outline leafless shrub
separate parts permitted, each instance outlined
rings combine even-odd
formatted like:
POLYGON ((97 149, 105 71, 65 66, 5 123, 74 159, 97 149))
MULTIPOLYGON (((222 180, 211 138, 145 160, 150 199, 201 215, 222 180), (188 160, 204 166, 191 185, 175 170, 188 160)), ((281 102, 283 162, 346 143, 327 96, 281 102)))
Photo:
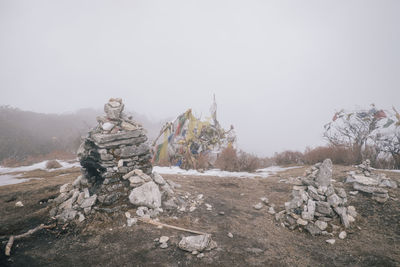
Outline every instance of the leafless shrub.
POLYGON ((54 169, 61 168, 62 166, 58 161, 54 160, 49 160, 48 162, 47 160, 46 167, 48 169, 54 169))

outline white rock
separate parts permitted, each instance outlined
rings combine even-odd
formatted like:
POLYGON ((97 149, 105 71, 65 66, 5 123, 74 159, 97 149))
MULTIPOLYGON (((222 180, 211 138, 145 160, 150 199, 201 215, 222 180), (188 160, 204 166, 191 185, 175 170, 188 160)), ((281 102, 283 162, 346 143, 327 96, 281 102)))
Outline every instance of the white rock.
POLYGON ((323 231, 327 228, 328 224, 327 223, 323 221, 317 220, 315 223, 315 224, 319 229, 323 231))
POLYGON ((326 242, 332 245, 335 244, 336 240, 335 242, 335 239, 330 239, 326 240, 326 242))
POLYGON ((118 162, 118 165, 116 166, 120 167, 118 168, 123 167, 124 162, 121 158, 118 162))
POLYGON ((258 210, 262 209, 263 206, 261 202, 259 203, 258 203, 252 207, 255 209, 258 210))
POLYGON ((24 206, 22 202, 20 201, 19 201, 15 203, 15 206, 18 207, 23 207, 24 206))
POLYGON ((125 212, 126 219, 127 217, 128 219, 131 218, 131 213, 127 211, 128 212, 125 212))
POLYGON ((129 197, 129 201, 133 204, 137 206, 145 206, 151 208, 159 208, 161 205, 161 194, 157 185, 152 181, 146 183, 139 187, 133 189, 130 194, 129 197))
POLYGON ((196 208, 195 206, 191 206, 189 209, 189 212, 192 212, 197 209, 196 208))
POLYGON ((233 234, 230 232, 226 235, 230 238, 233 238, 233 234))
POLYGON ((268 204, 269 202, 268 198, 267 197, 263 197, 259 199, 265 204, 268 204))
POLYGON ((168 244, 166 243, 161 243, 160 248, 164 249, 168 248, 168 244))
POLYGON ((213 210, 212 209, 212 205, 205 203, 206 209, 209 211, 213 210))
POLYGON ((159 243, 165 243, 169 241, 169 237, 167 236, 161 236, 159 239, 159 243))
POLYGON ((113 129, 115 125, 114 124, 109 122, 105 122, 102 126, 102 129, 105 131, 109 131, 113 129))
POLYGON ((274 207, 269 207, 268 212, 269 214, 274 215, 276 213, 274 209, 274 207))
POLYGON ((78 213, 79 217, 78 221, 81 222, 85 220, 85 216, 81 213, 80 212, 78 213))
POLYGON ((344 239, 347 237, 347 233, 345 231, 341 231, 339 235, 339 238, 343 240, 344 239))

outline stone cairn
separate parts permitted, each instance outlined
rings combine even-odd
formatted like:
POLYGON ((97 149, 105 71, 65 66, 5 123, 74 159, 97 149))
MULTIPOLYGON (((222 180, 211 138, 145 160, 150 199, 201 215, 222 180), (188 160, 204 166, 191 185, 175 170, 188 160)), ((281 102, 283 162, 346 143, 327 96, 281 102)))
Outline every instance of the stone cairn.
POLYGON ((294 185, 292 193, 293 199, 289 202, 285 202, 285 210, 275 214, 275 218, 285 226, 292 230, 297 228, 308 231, 311 235, 321 235, 319 234, 331 235, 341 228, 335 221, 340 221, 342 225, 346 228, 350 227, 350 223, 355 221, 357 214, 354 206, 347 206, 347 196, 344 188, 336 188, 331 184, 332 172, 332 163, 330 159, 326 159, 321 163, 316 164, 306 172, 306 176, 301 178, 299 185, 294 185))
POLYGON ((357 167, 357 171, 350 171, 346 180, 346 183, 352 183, 355 191, 351 191, 350 194, 355 195, 359 192, 362 192, 371 195, 374 200, 381 203, 385 203, 389 199, 388 190, 383 188, 397 188, 397 183, 382 173, 375 173, 370 166, 370 160, 366 159, 362 164, 355 166, 357 167))
MULTIPOLYGON (((80 161, 82 174, 72 183, 67 183, 60 187, 60 195, 54 199, 55 207, 51 209, 50 216, 55 217, 58 221, 65 222, 77 219, 80 223, 88 216, 96 212, 112 213, 119 211, 125 211, 133 207, 137 207, 136 214, 142 217, 156 217, 162 210, 162 199, 166 205, 175 206, 173 195, 174 183, 164 180, 158 173, 152 173, 151 156, 145 132, 142 126, 123 113, 124 105, 121 99, 111 99, 104 105, 105 116, 97 117, 98 125, 90 131, 78 150, 78 157, 80 161)), ((125 212, 129 226, 137 221, 129 212, 125 212)))

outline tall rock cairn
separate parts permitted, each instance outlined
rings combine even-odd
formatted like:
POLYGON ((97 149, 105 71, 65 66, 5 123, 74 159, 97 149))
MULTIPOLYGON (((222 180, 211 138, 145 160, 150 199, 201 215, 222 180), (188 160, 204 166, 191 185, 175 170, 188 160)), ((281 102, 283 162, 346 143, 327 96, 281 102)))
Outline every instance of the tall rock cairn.
POLYGON ((147 138, 142 126, 123 113, 124 105, 121 99, 112 98, 104 105, 105 116, 97 117, 98 125, 90 131, 82 143, 78 151, 78 156, 81 166, 81 175, 72 183, 68 183, 60 187, 60 194, 54 201, 56 205, 50 212, 50 216, 55 218, 59 221, 64 222, 77 219, 82 222, 89 215, 96 212, 111 213, 136 207, 147 214, 154 216, 161 212, 161 200, 170 200, 173 192, 168 182, 156 173, 152 173, 151 154, 149 147, 146 142, 147 138))

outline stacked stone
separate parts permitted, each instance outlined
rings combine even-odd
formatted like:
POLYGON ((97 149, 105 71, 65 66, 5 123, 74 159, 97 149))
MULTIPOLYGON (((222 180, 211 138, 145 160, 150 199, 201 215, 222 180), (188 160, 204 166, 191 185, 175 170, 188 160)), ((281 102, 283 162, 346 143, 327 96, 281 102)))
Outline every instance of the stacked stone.
MULTIPOLYGON (((74 182, 63 185, 60 189, 60 194, 54 201, 57 205, 50 211, 50 215, 63 222, 73 220, 79 217, 79 221, 83 221, 87 215, 100 211, 109 213, 127 209, 131 206, 139 207, 136 214, 144 216, 156 216, 161 210, 162 200, 168 200, 167 203, 171 203, 173 191, 169 183, 156 173, 152 173, 151 156, 149 147, 146 143, 147 139, 144 129, 137 123, 123 113, 124 105, 121 99, 110 99, 104 108, 106 116, 97 118, 98 125, 90 131, 78 150, 78 156, 80 161, 82 174, 74 182)), ((129 214, 128 221, 132 218, 129 214)))
POLYGON ((397 188, 397 183, 382 173, 374 173, 370 166, 370 162, 367 158, 362 164, 356 166, 358 170, 349 172, 345 183, 353 183, 354 190, 366 193, 372 196, 373 199, 381 203, 385 203, 389 199, 388 190, 384 189, 384 187, 391 188, 397 188))
POLYGON ((340 220, 344 227, 348 228, 351 222, 354 222, 357 215, 354 206, 347 206, 347 196, 344 188, 336 188, 331 184, 332 172, 332 163, 330 159, 326 159, 323 163, 318 163, 306 172, 306 177, 301 178, 302 185, 294 185, 292 193, 293 199, 289 202, 285 202, 285 210, 275 214, 276 220, 280 221, 287 227, 293 230, 297 228, 304 229, 313 235, 326 234, 336 231, 338 227, 334 220, 340 220))

